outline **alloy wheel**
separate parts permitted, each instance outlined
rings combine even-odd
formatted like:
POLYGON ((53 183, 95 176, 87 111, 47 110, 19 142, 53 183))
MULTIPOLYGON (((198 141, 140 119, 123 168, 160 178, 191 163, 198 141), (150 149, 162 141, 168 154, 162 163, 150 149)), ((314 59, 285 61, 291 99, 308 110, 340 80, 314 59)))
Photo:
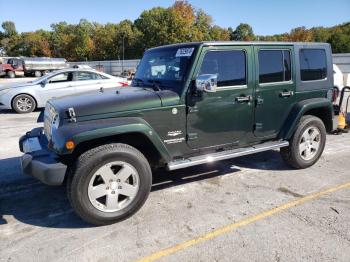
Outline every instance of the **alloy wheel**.
POLYGON ((94 174, 89 182, 88 191, 88 196, 91 203, 98 210, 105 212, 115 212, 123 209, 129 205, 135 198, 139 190, 140 182, 139 174, 133 166, 128 163, 121 161, 115 161, 106 164, 99 168, 94 174))

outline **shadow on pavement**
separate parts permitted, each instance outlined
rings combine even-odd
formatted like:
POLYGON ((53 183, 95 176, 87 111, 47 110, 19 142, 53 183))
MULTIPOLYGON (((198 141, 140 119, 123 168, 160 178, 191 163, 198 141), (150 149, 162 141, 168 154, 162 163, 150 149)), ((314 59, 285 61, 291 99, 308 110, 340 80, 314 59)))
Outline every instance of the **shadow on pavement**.
POLYGON ((35 179, 22 174, 19 165, 19 157, 6 159, 0 160, 0 230, 2 224, 8 223, 4 215, 12 216, 17 220, 23 223, 29 224, 42 227, 67 228, 76 228, 91 227, 76 216, 71 207, 66 196, 65 186, 55 187, 46 186, 35 179))
POLYGON ((289 167, 283 160, 280 155, 280 154, 279 150, 271 150, 269 151, 268 151, 256 154, 249 155, 237 158, 231 160, 231 163, 240 167, 252 169, 262 170, 281 171, 286 171, 293 170, 293 168, 289 167))
MULTIPOLYGON (((54 187, 47 186, 32 178, 24 176, 20 174, 19 163, 18 158, 0 160, 0 226, 7 223, 4 215, 12 216, 17 220, 24 223, 42 227, 63 228, 84 228, 92 226, 82 221, 73 211, 66 196, 66 191, 64 186, 54 187), (17 177, 16 181, 8 178, 11 174, 17 177)), ((270 151, 255 155, 214 163, 209 165, 205 165, 169 172, 161 170, 155 172, 153 181, 152 192, 180 185, 215 178, 234 173, 239 172, 241 167, 245 168, 269 170, 290 170, 282 161, 277 151, 270 151)))
MULTIPOLYGON (((1 114, 14 115, 18 115, 18 113, 11 109, 1 109, 0 112, 0 116, 1 114)), ((44 109, 42 108, 38 108, 33 111, 34 112, 40 112, 44 109)))

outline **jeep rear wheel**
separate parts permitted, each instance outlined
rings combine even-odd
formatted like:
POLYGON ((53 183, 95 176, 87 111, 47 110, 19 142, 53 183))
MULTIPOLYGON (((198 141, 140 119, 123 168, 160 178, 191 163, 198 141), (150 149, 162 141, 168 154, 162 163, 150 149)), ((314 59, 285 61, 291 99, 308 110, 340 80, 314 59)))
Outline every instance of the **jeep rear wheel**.
POLYGON ((287 147, 281 148, 281 155, 285 162, 292 166, 292 167, 300 169, 309 167, 316 163, 320 157, 324 149, 326 140, 326 130, 322 120, 314 116, 308 115, 302 117, 293 136, 290 141, 290 145, 287 147))
POLYGON ((88 222, 97 225, 102 225, 111 224, 126 219, 138 211, 142 206, 146 200, 150 191, 152 182, 152 175, 150 167, 146 158, 137 149, 125 144, 108 144, 90 150, 80 156, 77 161, 76 166, 68 179, 67 188, 68 197, 77 214, 83 219, 88 222))

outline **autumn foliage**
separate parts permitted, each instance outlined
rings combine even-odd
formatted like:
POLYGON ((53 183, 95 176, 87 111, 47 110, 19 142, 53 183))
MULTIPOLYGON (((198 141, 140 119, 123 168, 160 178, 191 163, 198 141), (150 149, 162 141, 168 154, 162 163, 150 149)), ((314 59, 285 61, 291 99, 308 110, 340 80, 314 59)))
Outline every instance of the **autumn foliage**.
POLYGON ((245 23, 240 24, 234 29, 230 28, 223 28, 213 24, 212 18, 201 9, 196 9, 186 1, 176 1, 170 8, 157 7, 143 11, 135 21, 124 20, 116 24, 112 23, 102 24, 81 19, 78 24, 69 24, 65 22, 56 23, 51 25, 51 31, 41 30, 30 32, 17 33, 14 22, 4 21, 0 33, 0 54, 11 56, 42 56, 63 57, 70 61, 122 59, 124 44, 124 59, 140 58, 145 49, 156 46, 181 42, 223 40, 252 41, 306 41, 327 42, 331 43, 333 52, 350 52, 350 23, 328 28, 320 27, 310 28, 300 27, 293 29, 288 33, 270 36, 259 36, 255 35, 251 26, 245 23))

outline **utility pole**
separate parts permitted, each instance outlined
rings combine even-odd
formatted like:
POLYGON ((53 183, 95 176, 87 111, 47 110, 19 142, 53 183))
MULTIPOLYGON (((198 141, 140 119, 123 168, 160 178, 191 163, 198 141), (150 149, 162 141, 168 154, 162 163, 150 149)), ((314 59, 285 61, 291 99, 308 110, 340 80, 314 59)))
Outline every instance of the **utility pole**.
POLYGON ((125 46, 124 42, 125 38, 125 35, 123 35, 122 42, 122 51, 123 49, 122 57, 122 75, 124 72, 124 66, 125 52, 125 46))

